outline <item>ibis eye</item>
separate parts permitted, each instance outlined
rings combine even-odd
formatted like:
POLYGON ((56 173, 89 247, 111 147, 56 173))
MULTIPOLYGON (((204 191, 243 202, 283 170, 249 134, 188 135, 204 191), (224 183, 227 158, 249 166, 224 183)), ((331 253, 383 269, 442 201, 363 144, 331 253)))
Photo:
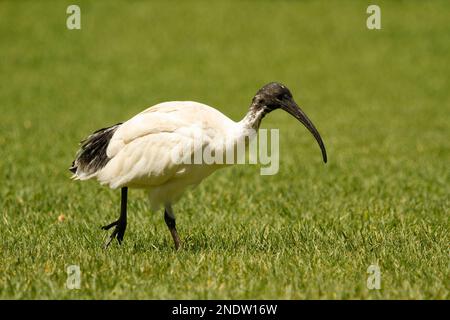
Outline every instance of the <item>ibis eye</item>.
POLYGON ((283 95, 283 99, 287 100, 292 99, 292 95, 289 93, 284 93, 283 95))

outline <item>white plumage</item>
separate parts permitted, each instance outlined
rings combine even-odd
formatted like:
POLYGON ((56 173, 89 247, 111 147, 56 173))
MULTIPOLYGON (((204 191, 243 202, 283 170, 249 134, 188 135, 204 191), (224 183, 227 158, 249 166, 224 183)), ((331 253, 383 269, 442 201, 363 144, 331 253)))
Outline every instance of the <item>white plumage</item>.
POLYGON ((74 174, 76 179, 84 180, 92 178, 96 178, 100 183, 109 185, 113 189, 124 187, 148 189, 152 208, 156 209, 162 205, 175 202, 190 185, 196 185, 223 165, 201 165, 177 163, 173 161, 172 150, 194 142, 196 132, 203 132, 203 147, 214 142, 217 137, 230 136, 234 135, 238 138, 247 131, 243 122, 234 122, 217 110, 201 103, 186 101, 173 101, 158 104, 143 111, 121 125, 116 131, 112 137, 107 148, 107 157, 111 159, 102 169, 92 174, 86 175, 82 172, 74 174))

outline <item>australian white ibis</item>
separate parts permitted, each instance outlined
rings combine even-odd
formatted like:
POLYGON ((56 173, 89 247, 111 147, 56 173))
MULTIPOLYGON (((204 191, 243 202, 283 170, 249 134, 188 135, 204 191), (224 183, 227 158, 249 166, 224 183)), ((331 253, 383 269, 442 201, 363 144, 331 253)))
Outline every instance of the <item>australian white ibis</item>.
POLYGON ((323 162, 327 161, 326 150, 319 133, 311 121, 295 102, 289 89, 284 85, 274 82, 266 85, 259 90, 252 100, 249 110, 243 119, 236 123, 214 108, 197 102, 177 101, 160 103, 143 111, 126 122, 98 130, 81 142, 81 146, 70 169, 74 179, 81 180, 96 178, 101 184, 105 184, 114 189, 121 188, 121 212, 118 220, 101 228, 105 230, 115 227, 104 247, 107 247, 115 237, 120 244, 123 239, 127 223, 127 198, 128 188, 140 188, 148 190, 151 205, 155 210, 164 205, 164 218, 173 238, 176 250, 180 247, 180 240, 176 229, 175 216, 172 210, 172 205, 189 186, 194 186, 223 165, 200 163, 195 164, 175 161, 172 152, 175 148, 183 149, 184 145, 192 145, 195 136, 191 132, 201 129, 208 137, 202 141, 202 147, 208 146, 213 149, 218 146, 212 142, 219 138, 233 142, 248 134, 248 130, 258 130, 262 118, 272 111, 279 108, 284 110, 296 118, 311 132, 321 148, 323 162))

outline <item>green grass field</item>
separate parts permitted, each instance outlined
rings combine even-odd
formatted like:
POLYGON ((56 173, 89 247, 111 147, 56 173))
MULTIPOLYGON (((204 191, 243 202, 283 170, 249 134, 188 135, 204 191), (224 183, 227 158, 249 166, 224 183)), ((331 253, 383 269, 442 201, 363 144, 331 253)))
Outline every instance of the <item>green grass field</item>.
POLYGON ((449 97, 450 5, 447 1, 377 1, 382 11, 382 30, 373 31, 366 29, 366 1, 278 2, 260 1, 230 2, 143 2, 77 1, 81 8, 81 30, 66 30, 66 7, 74 1, 1 1, 0 6, 0 232, 0 298, 9 299, 133 299, 138 298, 255 299, 413 299, 449 299, 449 219, 450 101, 449 97), (259 176, 259 166, 238 166, 218 171, 189 193, 174 207, 184 248, 176 253, 161 212, 151 212, 144 190, 130 191, 128 228, 123 246, 113 245, 106 252, 100 247, 108 234, 99 227, 118 218, 120 193, 91 182, 71 182, 69 168, 81 139, 96 129, 123 121, 147 107, 166 100, 194 100, 209 104, 237 121, 244 115, 255 92, 270 80, 284 82, 321 132, 329 154, 329 164, 323 165, 317 145, 307 130, 282 111, 271 113, 262 124, 266 128, 280 128, 280 172, 274 176, 259 176), (79 264, 82 273, 80 290, 66 289, 66 267, 79 264), (374 263, 381 269, 381 290, 369 290, 366 286, 367 268, 374 263), (67 219, 58 223, 60 214, 67 219))

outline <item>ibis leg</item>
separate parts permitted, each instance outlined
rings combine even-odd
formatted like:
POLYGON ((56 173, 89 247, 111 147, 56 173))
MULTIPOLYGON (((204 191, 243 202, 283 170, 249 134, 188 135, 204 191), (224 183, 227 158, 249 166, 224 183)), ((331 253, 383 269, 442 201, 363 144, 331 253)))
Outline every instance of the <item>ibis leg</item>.
POLYGON ((109 238, 104 245, 105 250, 108 247, 114 238, 118 238, 117 239, 120 245, 122 242, 126 228, 127 224, 127 200, 128 188, 124 186, 121 190, 121 210, 119 219, 115 221, 108 225, 102 227, 103 230, 108 230, 114 226, 115 227, 112 233, 109 238))
POLYGON ((178 250, 180 247, 181 242, 176 229, 176 220, 171 208, 170 204, 165 206, 164 217, 165 221, 168 228, 172 236, 175 245, 175 249, 178 250))

